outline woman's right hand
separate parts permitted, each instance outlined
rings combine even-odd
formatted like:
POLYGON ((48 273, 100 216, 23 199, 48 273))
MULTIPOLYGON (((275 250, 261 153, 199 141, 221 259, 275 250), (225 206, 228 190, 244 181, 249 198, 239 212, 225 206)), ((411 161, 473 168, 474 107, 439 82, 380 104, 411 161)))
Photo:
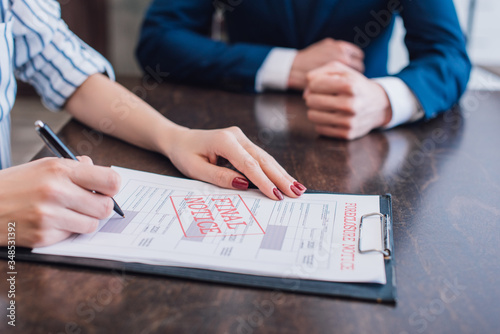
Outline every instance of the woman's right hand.
POLYGON ((110 197, 114 196, 118 192, 120 185, 120 176, 110 168, 93 165, 91 159, 87 157, 80 157, 80 162, 71 160, 55 158, 45 158, 18 166, 0 170, 0 245, 7 245, 8 222, 15 222, 15 246, 36 247, 49 245, 65 239, 73 233, 89 233, 96 230, 99 220, 105 218, 110 215, 113 209, 113 203, 110 197), (101 194, 90 192, 94 190, 101 194))

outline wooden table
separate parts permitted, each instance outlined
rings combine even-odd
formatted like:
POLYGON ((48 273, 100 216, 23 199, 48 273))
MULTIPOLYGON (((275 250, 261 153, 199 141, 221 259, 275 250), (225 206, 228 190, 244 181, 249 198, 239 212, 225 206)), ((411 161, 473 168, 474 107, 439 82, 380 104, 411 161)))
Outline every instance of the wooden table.
MULTIPOLYGON (((318 137, 305 117, 305 107, 299 95, 268 94, 260 96, 235 94, 213 90, 166 85, 150 90, 150 86, 139 83, 128 85, 172 120, 191 127, 212 128, 239 125, 247 135, 273 155, 293 175, 311 189, 352 193, 375 194, 393 193, 396 270, 399 300, 396 306, 284 292, 276 299, 276 291, 253 289, 142 275, 18 262, 16 303, 17 307, 17 333, 332 333, 494 333, 499 329, 500 153, 500 92, 469 92, 463 100, 463 106, 431 121, 383 132, 375 132, 359 140, 348 142, 318 137)), ((181 176, 166 158, 93 132, 72 120, 61 132, 62 139, 81 154, 89 154, 97 164, 119 166, 175 176, 181 176)), ((2 318, 0 332, 6 333, 10 330, 5 321, 6 294, 1 294, 0 301, 2 318)), ((6 279, 1 279, 0 291, 7 291, 6 279)), ((0 261, 1 272, 7 272, 6 261, 0 261)), ((38 156, 48 155, 43 150, 38 156)))

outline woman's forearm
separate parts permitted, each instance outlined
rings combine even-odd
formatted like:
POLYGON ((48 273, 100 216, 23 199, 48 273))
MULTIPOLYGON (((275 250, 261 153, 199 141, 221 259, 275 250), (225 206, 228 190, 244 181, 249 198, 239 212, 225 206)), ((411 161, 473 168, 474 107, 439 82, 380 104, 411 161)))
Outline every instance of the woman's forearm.
POLYGON ((170 139, 184 128, 168 120, 145 102, 119 84, 110 80, 102 74, 96 74, 89 77, 75 92, 66 104, 66 110, 77 119, 87 125, 106 134, 113 136, 140 147, 165 154, 168 154, 170 139))

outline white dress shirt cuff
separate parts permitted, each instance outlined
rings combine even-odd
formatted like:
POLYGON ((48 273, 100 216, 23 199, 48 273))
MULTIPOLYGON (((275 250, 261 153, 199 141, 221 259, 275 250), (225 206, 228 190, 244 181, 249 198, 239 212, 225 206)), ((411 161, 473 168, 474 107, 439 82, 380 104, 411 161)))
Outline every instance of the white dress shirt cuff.
POLYGON ((257 72, 255 82, 255 89, 258 93, 268 89, 275 90, 286 90, 288 87, 288 81, 291 69, 296 55, 298 51, 295 49, 275 47, 269 53, 257 72))
POLYGON ((425 114, 419 102, 416 97, 407 85, 400 79, 396 77, 385 77, 381 78, 375 78, 374 81, 381 85, 384 89, 388 96, 391 104, 392 112, 392 118, 390 122, 382 128, 389 129, 405 123, 412 122, 423 118, 425 114))

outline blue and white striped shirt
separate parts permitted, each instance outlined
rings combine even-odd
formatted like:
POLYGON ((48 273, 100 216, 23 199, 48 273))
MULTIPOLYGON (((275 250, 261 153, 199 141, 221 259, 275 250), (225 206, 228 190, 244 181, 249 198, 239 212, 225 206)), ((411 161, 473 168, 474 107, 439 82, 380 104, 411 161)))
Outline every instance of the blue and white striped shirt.
POLYGON ((48 108, 55 111, 61 109, 66 101, 81 84, 92 74, 105 72, 114 79, 113 69, 107 60, 72 33, 61 18, 59 3, 53 0, 0 0, 0 169, 9 167, 11 163, 10 154, 10 119, 9 114, 14 102, 17 89, 16 78, 31 84, 42 98, 42 102, 48 108))

